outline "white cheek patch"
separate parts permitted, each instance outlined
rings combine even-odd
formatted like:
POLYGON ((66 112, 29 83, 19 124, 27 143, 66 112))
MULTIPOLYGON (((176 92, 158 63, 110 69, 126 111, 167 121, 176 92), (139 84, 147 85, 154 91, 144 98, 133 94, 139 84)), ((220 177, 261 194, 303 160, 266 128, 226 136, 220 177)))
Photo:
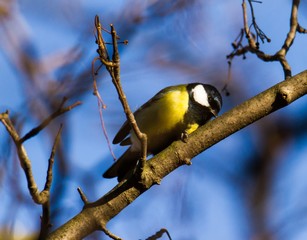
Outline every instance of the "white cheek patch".
POLYGON ((192 94, 195 101, 203 106, 210 107, 210 105, 208 101, 208 95, 203 86, 204 85, 199 85, 195 86, 192 90, 192 94))

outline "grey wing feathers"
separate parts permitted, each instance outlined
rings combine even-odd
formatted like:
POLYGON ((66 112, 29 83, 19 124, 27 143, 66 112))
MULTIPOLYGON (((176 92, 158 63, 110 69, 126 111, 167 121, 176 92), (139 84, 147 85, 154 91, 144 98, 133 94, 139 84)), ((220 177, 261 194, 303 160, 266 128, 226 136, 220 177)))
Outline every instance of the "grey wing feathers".
POLYGON ((128 135, 130 131, 130 128, 131 130, 129 123, 128 125, 128 121, 125 121, 125 122, 120 129, 116 135, 113 140, 113 144, 117 144, 123 141, 128 135))

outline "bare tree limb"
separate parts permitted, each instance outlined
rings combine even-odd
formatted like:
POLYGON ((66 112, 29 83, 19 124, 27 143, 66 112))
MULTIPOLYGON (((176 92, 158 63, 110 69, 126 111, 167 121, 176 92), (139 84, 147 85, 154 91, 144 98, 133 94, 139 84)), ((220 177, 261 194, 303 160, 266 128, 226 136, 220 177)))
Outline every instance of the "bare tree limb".
POLYGON ((144 172, 145 170, 148 179, 151 179, 151 185, 140 184, 132 177, 124 183, 120 183, 108 193, 94 203, 87 204, 85 208, 76 216, 48 236, 48 239, 81 239, 96 230, 100 230, 108 221, 114 217, 144 192, 156 183, 156 179, 161 179, 194 157, 225 138, 245 127, 287 105, 299 98, 307 94, 307 71, 305 71, 278 84, 250 99, 201 127, 189 136, 188 142, 177 141, 160 153, 145 163, 144 172))

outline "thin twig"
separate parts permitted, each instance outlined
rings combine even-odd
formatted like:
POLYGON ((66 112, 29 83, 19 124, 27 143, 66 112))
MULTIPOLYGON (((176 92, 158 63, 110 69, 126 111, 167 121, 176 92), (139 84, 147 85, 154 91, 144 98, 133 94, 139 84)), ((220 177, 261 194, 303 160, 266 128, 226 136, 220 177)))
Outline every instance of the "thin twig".
POLYGON ((172 239, 167 229, 163 228, 161 229, 153 235, 147 238, 146 240, 155 240, 162 237, 165 232, 166 234, 167 235, 169 240, 173 240, 172 239))
POLYGON ((298 24, 297 28, 297 32, 305 34, 307 34, 307 29, 302 27, 302 26, 298 24))
POLYGON ((243 19, 244 31, 250 47, 257 49, 257 45, 256 45, 254 37, 253 37, 248 24, 248 18, 247 11, 246 2, 243 0, 242 4, 243 14, 243 19))
POLYGON ((81 104, 81 103, 82 102, 78 101, 73 104, 66 107, 63 107, 65 103, 67 100, 68 99, 64 97, 58 109, 48 117, 44 120, 43 120, 41 124, 31 130, 20 139, 20 143, 22 143, 38 134, 41 130, 42 130, 54 119, 77 106, 81 104))
POLYGON ((101 229, 106 235, 115 240, 123 240, 121 238, 115 235, 108 230, 105 226, 101 226, 101 229))
POLYGON ((105 136, 109 150, 115 162, 116 158, 116 157, 111 146, 111 142, 109 139, 106 127, 104 122, 103 115, 103 109, 106 109, 106 106, 103 101, 98 89, 97 82, 95 75, 96 75, 94 71, 94 65, 97 60, 99 60, 98 56, 97 59, 96 57, 92 62, 92 69, 93 85, 93 89, 94 89, 93 93, 97 98, 98 107, 99 111, 100 120, 104 136, 105 136))
POLYGON ((45 191, 49 191, 51 187, 53 175, 52 169, 53 169, 54 158, 55 156, 56 150, 59 144, 60 140, 61 132, 62 134, 63 125, 61 124, 57 134, 55 138, 51 153, 49 158, 48 165, 46 181, 44 189, 45 191))
POLYGON ((259 43, 258 39, 259 37, 263 44, 265 40, 268 42, 272 41, 267 37, 265 33, 261 30, 256 21, 255 14, 254 15, 254 10, 252 2, 261 3, 263 2, 258 1, 248 0, 251 12, 252 19, 252 23, 251 25, 254 29, 256 33, 256 40, 257 38, 256 45, 256 46, 259 50, 259 43))
POLYGON ((88 204, 88 200, 86 196, 82 190, 81 187, 78 187, 77 190, 79 194, 82 201, 83 201, 84 205, 88 204))

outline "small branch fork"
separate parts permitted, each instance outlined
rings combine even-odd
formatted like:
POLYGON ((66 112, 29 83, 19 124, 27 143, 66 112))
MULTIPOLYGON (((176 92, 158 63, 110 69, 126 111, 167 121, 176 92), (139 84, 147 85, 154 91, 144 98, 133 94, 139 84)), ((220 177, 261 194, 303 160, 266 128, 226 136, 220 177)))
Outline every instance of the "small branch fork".
POLYGON ((290 19, 290 28, 286 38, 283 44, 279 50, 275 54, 271 55, 265 53, 259 49, 259 38, 262 43, 272 41, 264 33, 259 27, 256 22, 255 16, 252 3, 254 2, 261 3, 260 1, 248 0, 249 5, 251 10, 252 19, 252 23, 249 27, 248 22, 246 1, 243 0, 242 4, 243 16, 243 20, 244 26, 239 35, 232 44, 233 50, 227 57, 229 60, 229 67, 231 66, 231 62, 234 57, 237 56, 243 55, 244 60, 247 52, 251 53, 256 54, 256 56, 264 61, 276 61, 280 62, 284 72, 285 79, 292 76, 291 67, 286 59, 286 55, 288 51, 293 43, 296 36, 296 32, 303 33, 307 33, 307 29, 306 29, 299 25, 298 20, 298 11, 300 0, 292 0, 292 7, 290 19), (243 46, 243 36, 247 37, 248 43, 246 46, 243 46), (255 34, 251 32, 251 28, 254 28, 255 34))
MULTIPOLYGON (((138 127, 134 116, 128 104, 127 99, 124 93, 121 85, 120 76, 120 61, 118 49, 118 43, 117 41, 119 38, 113 25, 110 25, 111 30, 110 32, 112 39, 113 52, 112 59, 110 59, 109 54, 106 47, 106 43, 102 36, 102 27, 98 16, 96 15, 95 19, 96 37, 96 42, 98 46, 97 53, 98 51, 99 57, 95 60, 100 60, 103 65, 105 66, 111 77, 114 85, 117 91, 119 98, 124 110, 126 117, 137 137, 140 140, 142 148, 140 161, 139 162, 140 171, 141 173, 146 162, 147 152, 147 138, 146 134, 142 133, 138 127)), ((94 94, 97 93, 95 86, 94 87, 94 94)), ((127 44, 127 41, 124 41, 124 44, 127 44)), ((97 83, 94 81, 94 85, 97 83)))
POLYGON ((55 155, 58 144, 59 146, 61 131, 62 133, 62 125, 61 125, 55 138, 48 162, 48 166, 45 185, 43 190, 39 191, 33 175, 31 161, 28 156, 26 150, 23 145, 25 141, 35 136, 42 130, 53 120, 57 117, 82 103, 77 102, 67 107, 63 107, 63 106, 67 99, 64 98, 59 108, 42 122, 40 125, 34 128, 30 131, 23 137, 20 137, 11 120, 10 121, 9 112, 0 113, 0 120, 5 127, 7 131, 10 135, 16 147, 20 163, 25 173, 27 181, 30 194, 34 202, 42 206, 41 226, 40 239, 44 239, 44 238, 48 232, 49 227, 51 226, 50 221, 50 190, 52 182, 52 176, 53 178, 52 169, 55 155))

